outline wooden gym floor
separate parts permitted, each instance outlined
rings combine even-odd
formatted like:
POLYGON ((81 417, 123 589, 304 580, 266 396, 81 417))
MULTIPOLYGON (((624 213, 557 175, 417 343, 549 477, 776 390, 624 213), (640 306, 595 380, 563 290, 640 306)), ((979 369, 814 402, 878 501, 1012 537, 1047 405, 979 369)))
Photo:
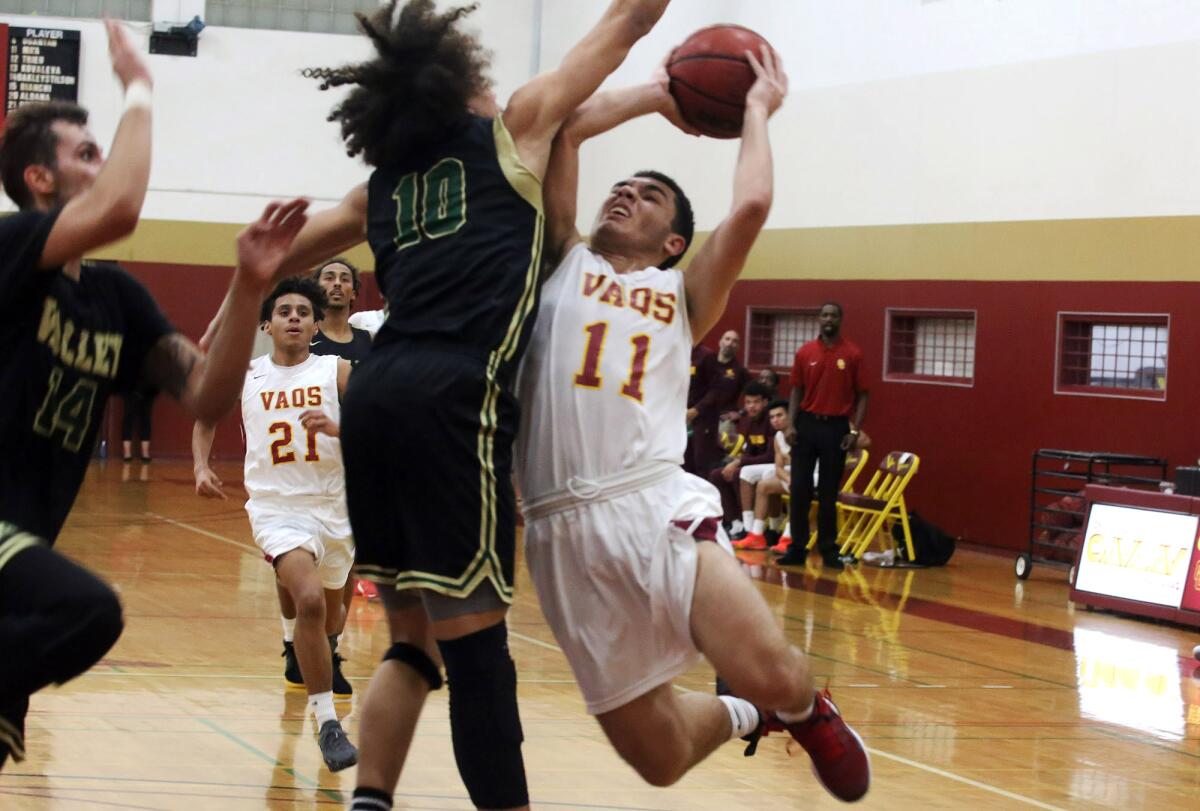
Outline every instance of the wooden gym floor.
MULTIPOLYGON (((862 807, 886 809, 1200 808, 1200 672, 1190 653, 1200 634, 1071 608, 1063 572, 1042 566, 1022 585, 1013 578, 1011 558, 960 551, 948 568, 921 571, 849 570, 838 575, 764 568, 761 554, 742 558, 789 636, 813 656, 816 673, 863 736, 873 756, 873 787, 862 807)), ((240 496, 223 503, 201 500, 193 494, 189 464, 94 464, 59 546, 120 588, 128 626, 116 648, 91 672, 62 688, 44 691, 33 699, 28 725, 28 759, 0 773, 0 807, 7 809, 236 809, 340 806, 354 786, 354 770, 333 775, 322 766, 302 693, 284 691, 278 616, 272 574, 252 543, 240 496)), ((648 788, 617 758, 587 714, 522 570, 509 628, 519 672, 526 762, 535 807, 567 809, 817 809, 839 806, 816 784, 803 751, 790 758, 785 741, 771 735, 750 760, 731 742, 672 789, 648 788)), ((445 691, 431 697, 397 793, 398 809, 470 809, 453 764, 445 691)), ((343 642, 348 674, 360 696, 387 641, 380 606, 356 598, 343 642)), ((682 688, 712 690, 712 673, 701 665, 679 681, 682 688)), ((342 704, 351 738, 358 741, 357 702, 342 704)), ((238 488, 239 466, 219 465, 218 473, 238 488)))

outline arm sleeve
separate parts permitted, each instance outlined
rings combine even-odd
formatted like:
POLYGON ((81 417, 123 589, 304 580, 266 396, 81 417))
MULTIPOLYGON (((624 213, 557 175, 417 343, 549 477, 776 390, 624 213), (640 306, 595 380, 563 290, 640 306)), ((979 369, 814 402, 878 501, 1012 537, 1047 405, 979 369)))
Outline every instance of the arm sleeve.
POLYGON ((50 212, 32 211, 22 211, 0 218, 0 292, 0 312, 11 306, 35 279, 40 271, 39 264, 46 242, 61 210, 56 210, 50 212))
POLYGON ((121 373, 117 382, 127 391, 141 385, 141 374, 146 356, 160 339, 177 331, 171 324, 143 285, 121 268, 113 267, 114 280, 119 292, 125 320, 125 343, 122 348, 121 373))
POLYGON ((863 370, 864 360, 863 354, 860 349, 855 353, 854 366, 854 377, 853 384, 856 395, 861 392, 867 390, 864 384, 865 378, 865 374, 863 370))

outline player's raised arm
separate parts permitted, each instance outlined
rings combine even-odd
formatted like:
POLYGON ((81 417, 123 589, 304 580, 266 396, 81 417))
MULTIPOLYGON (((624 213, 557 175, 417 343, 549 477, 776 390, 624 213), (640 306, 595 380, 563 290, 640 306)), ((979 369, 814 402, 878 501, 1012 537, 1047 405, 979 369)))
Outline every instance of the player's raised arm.
MULTIPOLYGON (((124 23, 106 19, 110 57, 114 71, 125 90, 125 108, 112 143, 111 154, 90 188, 70 200, 59 215, 46 241, 39 264, 41 269, 53 269, 132 233, 138 222, 148 184, 151 159, 151 75, 142 56, 131 43, 124 23)), ((24 181, 31 192, 51 196, 56 192, 49 167, 35 164, 25 168, 24 181)), ((101 161, 100 147, 89 136, 76 144, 73 159, 87 163, 101 161)))
POLYGON ((660 67, 651 81, 645 84, 596 93, 573 112, 556 135, 543 187, 546 215, 545 249, 548 262, 555 265, 580 239, 576 225, 580 146, 584 141, 607 132, 628 121, 647 114, 660 113, 679 128, 691 134, 697 134, 683 122, 674 99, 670 94, 666 70, 660 67))
POLYGON ((773 161, 768 135, 768 119, 781 105, 787 93, 787 78, 770 47, 764 47, 759 56, 747 51, 747 57, 758 79, 747 94, 741 144, 734 180, 734 198, 730 212, 705 243, 685 272, 685 289, 693 337, 697 342, 712 328, 724 310, 729 294, 743 267, 748 253, 766 221, 773 199, 773 161))
POLYGON ((526 167, 540 177, 544 176, 549 158, 552 139, 564 121, 623 61, 634 44, 649 32, 662 16, 670 0, 612 0, 603 17, 566 55, 558 68, 537 76, 514 93, 503 113, 504 124, 513 138, 519 155, 526 167))
POLYGON ((311 215, 293 242, 286 257, 275 274, 275 283, 290 276, 308 272, 325 260, 343 253, 363 242, 366 238, 368 192, 366 182, 354 187, 336 206, 311 215))
POLYGON ((202 421, 215 423, 231 408, 241 390, 258 323, 261 304, 281 263, 306 220, 307 200, 294 200, 287 203, 270 203, 260 218, 238 235, 238 264, 226 298, 224 314, 216 325, 208 352, 204 353, 178 332, 164 337, 150 351, 143 366, 143 376, 156 387, 175 396, 187 410, 202 421))

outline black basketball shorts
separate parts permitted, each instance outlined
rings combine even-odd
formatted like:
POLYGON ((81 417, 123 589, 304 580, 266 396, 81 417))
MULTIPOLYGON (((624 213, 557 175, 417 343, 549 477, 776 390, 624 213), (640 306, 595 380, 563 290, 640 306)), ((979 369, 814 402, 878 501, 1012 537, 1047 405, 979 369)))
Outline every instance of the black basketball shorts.
POLYGON ((341 439, 345 464, 348 508, 356 545, 355 575, 398 589, 424 589, 451 597, 465 597, 487 582, 507 604, 512 598, 515 533, 515 500, 511 481, 512 445, 519 419, 517 400, 497 381, 487 356, 467 348, 406 344, 378 348, 352 372, 342 408, 341 439))

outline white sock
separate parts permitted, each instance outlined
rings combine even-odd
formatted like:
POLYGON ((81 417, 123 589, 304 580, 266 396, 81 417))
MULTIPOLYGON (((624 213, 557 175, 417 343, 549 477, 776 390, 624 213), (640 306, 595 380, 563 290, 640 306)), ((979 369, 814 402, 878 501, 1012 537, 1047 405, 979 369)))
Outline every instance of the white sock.
POLYGON ((316 694, 310 694, 308 698, 308 706, 313 712, 317 720, 318 728, 330 720, 338 720, 334 707, 332 690, 316 694))
POLYGON ((744 528, 749 529, 753 525, 754 519, 753 510, 749 511, 743 511, 742 516, 742 523, 744 528))
POLYGON ((730 740, 748 735, 756 729, 760 721, 758 710, 749 702, 743 699, 728 695, 722 695, 717 698, 725 704, 730 716, 731 726, 730 740))
POLYGON ((782 534, 782 537, 790 537, 791 535, 790 526, 790 522, 785 524, 782 534))
POLYGON ((765 524, 763 520, 755 518, 753 522, 752 534, 762 535, 765 528, 765 524))
POLYGON ((816 703, 816 697, 814 697, 813 704, 806 710, 796 713, 776 712, 776 716, 785 723, 793 723, 802 722, 811 717, 816 703))
POLYGON ((281 615, 281 623, 283 631, 283 638, 285 642, 290 642, 294 641, 294 632, 296 623, 296 619, 294 618, 289 619, 281 615))

